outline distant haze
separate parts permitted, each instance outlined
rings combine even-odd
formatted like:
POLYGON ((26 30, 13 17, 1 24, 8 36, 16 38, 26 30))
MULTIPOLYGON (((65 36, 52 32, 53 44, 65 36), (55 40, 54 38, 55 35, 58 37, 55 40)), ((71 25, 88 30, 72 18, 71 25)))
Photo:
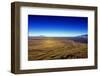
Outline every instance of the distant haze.
POLYGON ((86 17, 76 17, 60 16, 51 16, 35 15, 28 15, 28 36, 33 36, 48 37, 70 37, 79 36, 87 34, 88 30, 88 18, 86 17))
POLYGON ((82 35, 75 35, 71 36, 73 35, 69 36, 60 36, 62 35, 57 36, 53 35, 55 36, 51 36, 39 35, 40 36, 36 35, 38 36, 31 35, 28 37, 80 37, 84 38, 82 37, 87 38, 89 36, 86 34, 82 35))

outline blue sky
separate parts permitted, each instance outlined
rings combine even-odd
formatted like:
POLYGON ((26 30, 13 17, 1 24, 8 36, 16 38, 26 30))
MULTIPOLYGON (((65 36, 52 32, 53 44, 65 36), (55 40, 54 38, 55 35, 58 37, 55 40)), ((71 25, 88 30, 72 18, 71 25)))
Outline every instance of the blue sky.
POLYGON ((51 37, 69 37, 74 36, 83 35, 88 33, 88 18, 86 17, 76 17, 62 16, 52 16, 38 15, 28 15, 28 36, 39 36, 41 35, 51 37))

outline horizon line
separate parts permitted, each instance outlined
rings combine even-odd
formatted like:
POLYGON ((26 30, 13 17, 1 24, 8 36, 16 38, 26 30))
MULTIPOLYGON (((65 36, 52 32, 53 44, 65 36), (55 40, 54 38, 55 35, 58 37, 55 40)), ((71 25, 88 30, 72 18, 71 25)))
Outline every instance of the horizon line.
POLYGON ((87 34, 82 34, 82 35, 70 36, 47 36, 43 35, 31 36, 28 35, 28 37, 75 37, 85 35, 89 35, 87 34))

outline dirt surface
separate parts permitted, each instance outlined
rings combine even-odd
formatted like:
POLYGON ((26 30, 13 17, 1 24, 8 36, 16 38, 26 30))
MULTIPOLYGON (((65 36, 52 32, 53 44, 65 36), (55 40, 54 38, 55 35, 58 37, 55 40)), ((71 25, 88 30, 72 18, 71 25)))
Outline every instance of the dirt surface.
POLYGON ((84 43, 76 42, 72 40, 60 38, 61 39, 57 38, 59 39, 55 38, 36 38, 38 39, 33 38, 29 38, 28 43, 28 59, 29 61, 36 60, 47 60, 62 59, 76 59, 81 58, 85 58, 89 57, 86 55, 88 55, 87 48, 87 43, 84 43))

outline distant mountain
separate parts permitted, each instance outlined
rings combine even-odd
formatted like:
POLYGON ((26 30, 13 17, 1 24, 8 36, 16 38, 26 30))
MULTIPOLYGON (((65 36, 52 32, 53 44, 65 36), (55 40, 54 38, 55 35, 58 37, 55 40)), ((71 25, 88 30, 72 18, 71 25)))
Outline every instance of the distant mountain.
POLYGON ((37 36, 28 36, 28 39, 42 39, 46 37, 42 35, 41 35, 37 36))
POLYGON ((84 35, 82 35, 74 37, 73 37, 68 38, 77 42, 86 43, 88 43, 88 35, 86 34, 84 35))
POLYGON ((31 37, 39 37, 40 38, 45 37, 47 36, 41 35, 37 36, 28 36, 31 37))
POLYGON ((39 35, 41 36, 36 36, 39 37, 46 37, 43 35, 39 35))
POLYGON ((88 38, 88 35, 87 34, 78 36, 76 37, 84 38, 88 38))

